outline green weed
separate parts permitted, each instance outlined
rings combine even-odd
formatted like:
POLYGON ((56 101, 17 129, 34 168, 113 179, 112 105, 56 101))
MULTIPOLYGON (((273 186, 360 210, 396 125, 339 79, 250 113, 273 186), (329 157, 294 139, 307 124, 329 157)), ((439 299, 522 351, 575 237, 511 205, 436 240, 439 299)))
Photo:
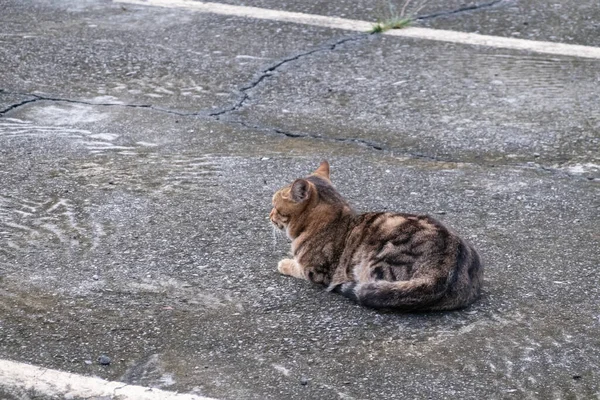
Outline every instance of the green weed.
POLYGON ((422 0, 409 12, 409 6, 412 0, 405 0, 402 7, 399 12, 395 5, 389 0, 388 1, 387 6, 387 10, 382 13, 383 17, 378 18, 378 22, 374 24, 369 33, 381 33, 391 29, 401 29, 409 26, 416 20, 415 15, 422 10, 423 7, 427 4, 428 0, 422 0))

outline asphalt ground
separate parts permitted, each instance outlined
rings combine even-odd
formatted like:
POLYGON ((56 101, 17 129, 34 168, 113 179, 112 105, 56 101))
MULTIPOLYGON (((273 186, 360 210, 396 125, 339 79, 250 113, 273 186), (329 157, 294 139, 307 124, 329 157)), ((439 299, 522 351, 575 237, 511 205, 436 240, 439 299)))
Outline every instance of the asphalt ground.
MULTIPOLYGON (((600 60, 347 31, 339 29, 98 0, 0 1, 0 358, 130 384, 224 399, 377 399, 398 398, 581 399, 600 398, 600 288, 600 60), (449 224, 478 247, 486 266, 484 296, 467 310, 442 313, 402 314, 368 310, 305 282, 278 275, 275 265, 290 250, 286 239, 275 239, 267 219, 274 190, 312 171, 322 159, 330 160, 333 182, 357 209, 429 213, 449 224), (100 365, 99 356, 110 357, 110 365, 100 365)), ((532 0, 482 3, 430 1, 417 15, 419 26, 598 47, 600 6, 592 1, 546 3, 532 0)), ((371 21, 384 18, 389 6, 370 2, 264 2, 228 3, 371 21)), ((47 393, 8 385, 0 375, 0 398, 61 398, 47 393)))

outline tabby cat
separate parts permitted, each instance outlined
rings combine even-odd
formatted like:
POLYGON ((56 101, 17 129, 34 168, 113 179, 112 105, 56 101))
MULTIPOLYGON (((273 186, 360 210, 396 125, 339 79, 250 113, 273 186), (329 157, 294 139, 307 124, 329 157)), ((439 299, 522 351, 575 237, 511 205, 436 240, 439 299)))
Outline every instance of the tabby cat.
POLYGON ((329 174, 329 164, 324 160, 315 172, 307 178, 299 179, 277 191, 272 200, 273 208, 270 213, 270 221, 292 240, 291 251, 294 259, 284 259, 279 262, 278 269, 280 273, 327 286, 327 291, 336 291, 364 306, 375 308, 387 308, 406 311, 445 310, 461 308, 470 304, 479 296, 483 280, 483 268, 476 250, 468 243, 431 216, 385 212, 355 213, 332 185, 329 174))

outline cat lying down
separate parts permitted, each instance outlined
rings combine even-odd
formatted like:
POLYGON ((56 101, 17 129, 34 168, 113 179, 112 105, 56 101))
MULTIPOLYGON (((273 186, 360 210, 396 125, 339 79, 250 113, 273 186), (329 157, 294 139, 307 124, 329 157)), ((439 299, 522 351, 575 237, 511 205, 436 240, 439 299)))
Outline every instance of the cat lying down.
POLYGON ((273 208, 270 213, 270 221, 292 240, 291 251, 294 259, 284 259, 279 262, 278 269, 280 273, 307 280, 327 286, 327 290, 338 292, 364 306, 375 308, 387 308, 406 311, 447 310, 465 307, 478 298, 483 281, 483 268, 476 250, 468 243, 440 222, 429 216, 387 212, 355 213, 333 186, 330 180, 328 163, 324 160, 313 174, 303 179, 299 179, 277 191, 272 200, 273 208))

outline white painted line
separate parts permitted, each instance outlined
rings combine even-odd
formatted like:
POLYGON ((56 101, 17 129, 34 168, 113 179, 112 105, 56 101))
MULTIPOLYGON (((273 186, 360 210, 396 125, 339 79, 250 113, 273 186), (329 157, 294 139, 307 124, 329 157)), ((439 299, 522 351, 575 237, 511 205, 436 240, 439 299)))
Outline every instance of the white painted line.
POLYGON ((431 40, 455 43, 510 49, 531 51, 539 53, 587 58, 600 59, 600 48, 588 46, 542 41, 537 41, 496 36, 485 35, 455 31, 413 27, 403 29, 386 31, 385 34, 395 36, 408 37, 431 40))
POLYGON ((124 383, 107 381, 99 378, 89 377, 71 373, 38 367, 27 364, 0 359, 0 389, 8 394, 31 393, 66 399, 73 398, 104 398, 124 400, 215 400, 191 394, 183 394, 152 388, 130 385, 124 383))
POLYGON ((369 22, 301 13, 259 8, 255 7, 227 5, 228 4, 183 0, 114 0, 115 3, 124 3, 148 6, 154 6, 170 8, 179 8, 208 13, 249 18, 287 22, 356 31, 368 31, 373 26, 369 22))
MULTIPOLYGON (((238 6, 216 3, 187 0, 112 0, 116 3, 120 3, 171 8, 179 8, 208 13, 267 20, 271 20, 362 32, 368 32, 373 26, 371 22, 285 11, 243 6, 238 6)), ((388 35, 438 41, 507 49, 523 50, 546 54, 569 56, 584 58, 600 59, 600 48, 589 46, 520 39, 454 31, 412 27, 402 29, 386 31, 384 34, 388 35)))

